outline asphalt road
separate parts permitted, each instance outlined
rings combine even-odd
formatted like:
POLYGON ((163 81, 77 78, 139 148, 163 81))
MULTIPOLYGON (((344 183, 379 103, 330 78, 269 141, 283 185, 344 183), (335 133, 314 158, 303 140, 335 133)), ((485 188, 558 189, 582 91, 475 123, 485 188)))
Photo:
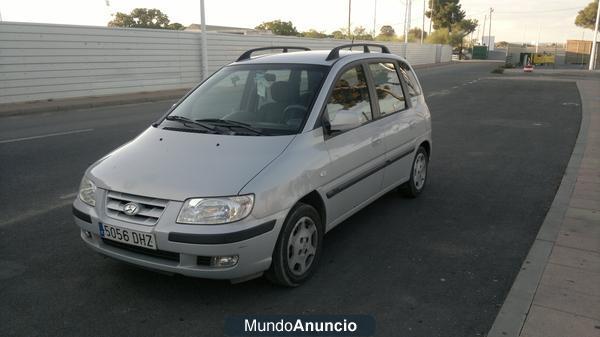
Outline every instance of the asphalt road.
POLYGON ((495 65, 483 63, 464 63, 417 70, 433 114, 434 148, 427 191, 415 201, 390 193, 343 223, 326 236, 322 265, 310 282, 294 290, 275 287, 262 279, 239 284, 164 275, 139 269, 96 254, 85 247, 72 220, 70 205, 84 169, 107 152, 135 136, 167 109, 171 102, 152 103, 0 118, 0 335, 5 336, 134 336, 222 336, 224 315, 238 313, 310 313, 371 314, 377 319, 377 336, 480 336, 488 331, 550 205, 570 155, 580 123, 580 106, 562 103, 580 103, 575 84, 487 79, 495 65))

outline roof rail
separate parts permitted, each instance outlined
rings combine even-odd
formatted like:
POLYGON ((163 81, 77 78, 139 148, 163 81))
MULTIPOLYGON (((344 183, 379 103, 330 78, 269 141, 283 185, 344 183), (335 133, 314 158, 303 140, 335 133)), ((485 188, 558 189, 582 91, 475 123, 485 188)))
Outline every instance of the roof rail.
POLYGON ((244 52, 236 61, 237 62, 249 59, 254 52, 258 51, 280 49, 285 53, 287 53, 289 49, 298 50, 310 51, 310 49, 306 47, 286 46, 273 46, 271 47, 263 47, 251 49, 244 52))
POLYGON ((326 59, 327 61, 339 58, 339 53, 340 49, 351 48, 357 46, 362 46, 363 48, 363 52, 366 53, 370 53, 370 51, 369 46, 374 47, 380 48, 382 53, 390 54, 390 51, 387 46, 381 44, 367 43, 355 43, 357 44, 351 43, 353 44, 346 44, 338 46, 332 49, 326 59))

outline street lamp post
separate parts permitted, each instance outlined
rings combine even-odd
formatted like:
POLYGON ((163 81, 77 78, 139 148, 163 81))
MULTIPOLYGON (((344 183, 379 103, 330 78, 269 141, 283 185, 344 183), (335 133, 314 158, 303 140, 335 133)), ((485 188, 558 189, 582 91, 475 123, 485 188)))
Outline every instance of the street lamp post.
POLYGON ((491 40, 491 36, 492 20, 492 14, 494 10, 494 9, 490 7, 489 18, 489 23, 488 38, 488 50, 490 50, 490 46, 492 42, 491 40))
POLYGON ((411 0, 406 0, 405 16, 404 35, 404 43, 408 43, 408 34, 410 29, 411 21, 411 9, 412 5, 411 0))
POLYGON ((487 20, 487 15, 488 14, 484 15, 484 22, 482 30, 481 41, 482 45, 486 45, 485 42, 485 38, 484 40, 486 26, 487 20))
POLYGON ((426 7, 425 0, 423 0, 423 6, 422 21, 421 38, 421 44, 423 44, 424 38, 425 20, 425 13, 426 7))
POLYGON ((377 7, 377 0, 375 0, 374 3, 374 10, 373 27, 373 38, 375 38, 376 34, 376 25, 377 7))
POLYGON ((597 41, 597 35, 599 27, 600 15, 600 2, 598 2, 597 6, 597 10, 595 23, 595 27, 593 33, 592 46, 591 51, 590 60, 588 68, 589 70, 593 70, 595 69, 597 49, 596 47, 597 41))
POLYGON ((204 0, 200 0, 200 4, 201 26, 201 61, 202 71, 201 73, 202 77, 202 81, 208 77, 208 68, 207 45, 206 27, 205 22, 205 11, 204 0))
POLYGON ((348 24, 347 29, 348 33, 348 37, 350 40, 351 32, 351 0, 349 0, 348 3, 348 24))

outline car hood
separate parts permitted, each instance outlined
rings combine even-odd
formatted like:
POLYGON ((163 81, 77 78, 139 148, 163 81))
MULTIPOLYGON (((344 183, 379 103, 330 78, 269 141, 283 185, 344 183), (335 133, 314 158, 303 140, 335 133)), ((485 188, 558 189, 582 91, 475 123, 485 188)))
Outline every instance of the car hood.
POLYGON ((241 189, 246 184, 282 152, 293 139, 295 135, 277 136, 241 136, 206 134, 166 130, 150 127, 135 139, 117 149, 97 162, 89 169, 88 174, 99 188, 143 196, 182 201, 191 197, 202 197, 236 195, 241 189))

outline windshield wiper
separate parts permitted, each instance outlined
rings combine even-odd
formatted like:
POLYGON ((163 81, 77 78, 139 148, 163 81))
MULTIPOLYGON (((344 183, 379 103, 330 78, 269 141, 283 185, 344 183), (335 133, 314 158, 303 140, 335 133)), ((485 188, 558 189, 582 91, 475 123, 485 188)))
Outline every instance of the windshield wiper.
POLYGON ((256 128, 255 128, 248 124, 242 122, 231 120, 212 118, 208 118, 210 119, 198 119, 194 121, 199 122, 205 122, 210 123, 221 126, 229 127, 230 129, 233 127, 238 127, 252 132, 259 135, 264 135, 264 132, 256 128))
POLYGON ((208 124, 193 120, 186 117, 175 115, 170 115, 165 118, 165 119, 171 121, 176 121, 180 122, 184 125, 189 127, 188 123, 189 124, 191 124, 202 127, 207 130, 211 133, 217 133, 217 131, 215 127, 208 124))

